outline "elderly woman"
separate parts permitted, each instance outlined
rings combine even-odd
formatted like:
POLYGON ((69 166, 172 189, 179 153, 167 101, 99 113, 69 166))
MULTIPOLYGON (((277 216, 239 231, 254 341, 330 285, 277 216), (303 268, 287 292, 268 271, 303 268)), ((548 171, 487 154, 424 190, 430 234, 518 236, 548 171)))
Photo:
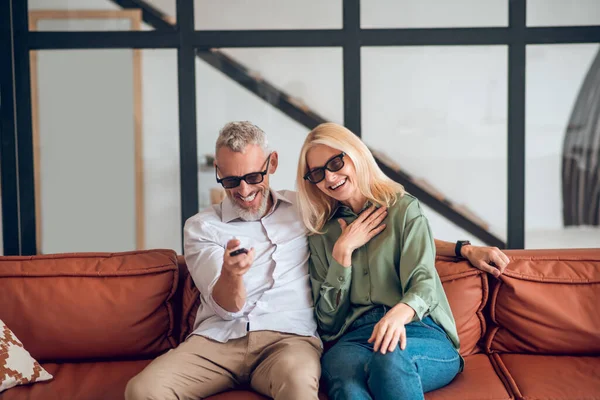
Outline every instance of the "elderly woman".
POLYGON ((403 187, 383 174, 365 144, 345 127, 332 123, 318 125, 307 137, 301 151, 297 181, 300 207, 304 224, 312 234, 309 238, 311 257, 309 265, 316 315, 322 339, 326 341, 338 341, 322 358, 322 372, 330 399, 424 399, 424 393, 447 385, 463 369, 463 360, 459 354, 459 341, 454 319, 434 264, 435 245, 428 222, 417 199, 404 191, 403 187))

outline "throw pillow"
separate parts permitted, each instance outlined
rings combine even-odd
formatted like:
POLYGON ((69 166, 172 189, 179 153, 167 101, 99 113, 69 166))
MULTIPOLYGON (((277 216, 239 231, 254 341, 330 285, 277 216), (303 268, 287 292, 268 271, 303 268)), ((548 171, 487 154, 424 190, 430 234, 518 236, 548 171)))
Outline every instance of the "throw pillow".
POLYGON ((53 378, 30 354, 10 329, 6 325, 1 319, 0 321, 0 393, 15 386, 42 381, 46 381, 53 378))

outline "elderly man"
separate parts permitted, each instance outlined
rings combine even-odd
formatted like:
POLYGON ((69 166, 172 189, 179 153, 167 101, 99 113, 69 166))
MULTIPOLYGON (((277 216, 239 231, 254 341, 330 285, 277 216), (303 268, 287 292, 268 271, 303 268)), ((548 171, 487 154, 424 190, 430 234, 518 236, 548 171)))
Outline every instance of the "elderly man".
MULTIPOLYGON (((267 138, 263 131, 249 122, 231 122, 222 129, 216 143, 215 171, 217 180, 225 189, 227 196, 222 203, 201 211, 186 222, 184 230, 184 253, 190 273, 202 296, 193 333, 178 347, 159 357, 129 382, 126 391, 126 399, 198 399, 242 385, 248 385, 258 392, 275 399, 317 399, 322 348, 317 332, 307 264, 309 253, 304 225, 298 215, 295 192, 273 190, 269 187, 269 175, 277 171, 278 154, 268 149, 267 138)), ((474 265, 495 275, 502 273, 509 259, 496 248, 472 246, 467 242, 450 243, 436 240, 437 254, 454 256, 456 252, 468 258, 474 265)))

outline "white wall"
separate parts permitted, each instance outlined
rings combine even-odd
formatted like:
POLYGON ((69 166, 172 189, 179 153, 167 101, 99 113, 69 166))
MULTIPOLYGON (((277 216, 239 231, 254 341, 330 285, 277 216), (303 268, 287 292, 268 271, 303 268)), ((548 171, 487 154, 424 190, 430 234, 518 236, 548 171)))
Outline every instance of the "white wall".
POLYGON ((508 26, 508 0, 454 0, 450 1, 444 0, 364 0, 360 2, 361 14, 361 28, 427 28, 454 27, 508 26))
MULTIPOLYGON (((362 49, 362 96, 363 138, 367 144, 391 156, 407 172, 414 176, 425 179, 452 201, 465 204, 491 225, 491 231, 505 239, 507 180, 506 176, 507 162, 506 138, 507 134, 507 50, 505 46, 433 47, 368 47, 362 49)), ((447 239, 446 233, 434 226, 433 231, 447 239)))
MULTIPOLYGON (((181 234, 178 117, 177 72, 177 51, 169 49, 153 50, 140 50, 142 57, 142 112, 144 189, 145 209, 145 248, 170 248, 181 251, 181 234)), ((42 243, 42 249, 69 248, 71 251, 89 249, 98 251, 115 250, 115 246, 111 245, 112 249, 106 248, 106 244, 114 240, 115 233, 110 230, 97 233, 101 239, 82 238, 83 242, 76 249, 73 243, 67 243, 69 235, 74 229, 48 221, 43 226, 51 225, 54 230, 68 229, 63 235, 42 235, 47 238, 54 238, 54 243, 49 246, 42 243)), ((81 9, 90 10, 119 10, 118 6, 107 0, 30 0, 29 5, 30 10, 46 9, 69 10, 81 9)), ((103 30, 128 28, 111 20, 80 21, 76 23, 62 20, 53 25, 59 24, 59 29, 103 30)), ((96 204, 88 204, 99 218, 110 218, 116 208, 124 206, 122 198, 111 210, 96 204)), ((162 0, 153 4, 170 15, 174 15, 174 0, 162 0)), ((41 71, 52 78, 62 74, 61 69, 47 67, 41 71)), ((52 99, 55 103, 67 103, 69 99, 61 99, 67 92, 57 90, 52 99)), ((82 106, 95 97, 92 93, 81 96, 82 106)), ((42 210, 48 207, 48 196, 42 196, 42 210)), ((79 219, 71 222, 84 228, 87 221, 79 219)), ((58 27, 46 24, 40 30, 56 30, 58 27)), ((42 171, 42 185, 48 182, 49 176, 42 171)), ((75 56, 83 51, 71 50, 64 54, 75 56)), ((66 150, 56 150, 55 157, 61 157, 66 150)), ((102 100, 110 102, 114 100, 107 94, 102 100)), ((86 50, 99 55, 103 50, 86 50)), ((122 69, 131 70, 131 66, 121 65, 122 69)), ((131 87, 131 77, 124 85, 131 87)), ((67 121, 56 121, 64 127, 67 121)), ((42 121, 41 128, 42 132, 47 126, 42 121)), ((98 113, 107 113, 105 109, 98 113)), ((124 128, 121 123, 117 128, 124 128)), ((150 29, 146 25, 142 29, 150 29)), ((51 216, 48 211, 44 215, 51 216)))
MULTIPOLYGON (((362 0, 361 5, 361 27, 366 28, 402 28, 459 27, 508 26, 508 12, 510 0, 417 0, 362 0)), ((526 22, 529 26, 600 25, 600 1, 596 0, 526 0, 526 22)))
POLYGON ((547 26, 600 25, 600 1, 596 0, 527 0, 527 11, 526 22, 528 26, 547 26))
POLYGON ((146 248, 166 248, 181 251, 181 217, 179 151, 179 124, 177 72, 177 51, 169 49, 142 50, 143 136, 145 215, 146 237, 146 248))
MULTIPOLYGON (((40 94, 51 83, 54 90, 40 97, 41 196, 42 236, 41 251, 45 253, 72 251, 122 251, 135 248, 135 206, 133 177, 129 175, 129 185, 122 180, 133 172, 134 161, 133 144, 133 113, 123 115, 125 101, 132 108, 131 50, 69 50, 40 52, 39 74, 40 94), (69 85, 76 75, 84 79, 77 84, 69 85), (49 64, 47 60, 55 60, 56 64, 49 64), (116 172, 115 167, 121 172, 109 179, 116 172), (66 62, 69 68, 60 65, 66 62)), ((145 247, 181 249, 180 215, 178 113, 176 50, 142 50, 142 128, 145 247)))
MULTIPOLYGON (((48 10, 81 10, 92 11, 123 10, 118 5, 108 0, 29 0, 28 7, 29 11, 48 10)), ((129 26, 122 21, 106 19, 96 19, 92 20, 88 19, 68 20, 60 20, 60 30, 67 31, 76 31, 74 30, 86 31, 130 30, 129 26)), ((160 11, 175 19, 176 13, 175 0, 146 0, 152 5, 160 11)), ((46 26, 38 28, 40 30, 58 30, 52 28, 50 24, 46 23, 46 26)), ((142 30, 153 30, 154 28, 142 23, 142 30)))
MULTIPOLYGON (((466 204, 491 224, 493 231, 504 238, 506 221, 506 46, 449 47, 363 48, 362 82, 363 90, 363 136, 369 145, 384 150, 412 174, 425 178, 456 202, 466 204)), ((527 228, 560 229, 560 207, 559 174, 547 174, 548 168, 559 168, 560 142, 574 99, 597 45, 569 45, 565 51, 556 46, 546 49, 528 49, 527 84, 527 228), (545 124, 553 125, 550 141, 547 129, 539 127, 545 124)), ((144 158, 145 164, 147 247, 181 248, 180 231, 176 54, 174 50, 143 50, 144 158)), ((197 59, 198 154, 213 153, 214 141, 219 129, 230 120, 247 119, 256 123, 269 134, 272 146, 279 151, 281 164, 272 181, 274 188, 293 188, 298 152, 307 130, 201 61, 197 59)), ((225 49, 227 53, 291 94, 299 98, 326 118, 338 122, 343 122, 342 56, 340 49, 319 48, 295 49, 225 49)), ((196 25, 201 29, 298 28, 339 28, 341 24, 341 1, 314 3, 310 19, 298 10, 292 12, 278 5, 291 3, 262 1, 253 5, 258 14, 252 15, 246 2, 196 1, 196 25)), ((498 0, 486 7, 464 0, 456 6, 470 8, 469 20, 465 22, 464 13, 439 12, 439 4, 430 0, 423 3, 378 0, 372 3, 363 2, 363 24, 390 24, 388 16, 399 15, 398 23, 427 26, 433 22, 448 26, 463 26, 475 21, 486 21, 477 25, 505 26, 506 2, 498 0)), ((428 215, 436 237, 449 240, 473 237, 428 209, 428 215)), ((212 172, 199 172, 200 203, 207 203, 207 189, 216 185, 212 172)), ((114 8, 107 0, 78 0, 76 8, 114 8)), ((580 1, 586 7, 575 7, 577 15, 570 20, 587 19, 597 3, 580 1)), ((153 0, 154 4, 171 14, 175 12, 172 0, 153 0)), ((52 8, 48 1, 30 1, 30 8, 52 8)), ((58 7, 75 8, 73 1, 51 0, 58 7)), ((554 1, 554 14, 561 13, 560 2, 554 1)))
POLYGON ((304 0, 300 1, 288 0, 195 0, 195 28, 203 30, 232 30, 255 29, 342 29, 342 0, 304 0))
POLYGON ((41 234, 40 252, 45 254, 78 251, 125 251, 135 247, 135 181, 132 49, 111 49, 102 51, 88 50, 71 51, 67 50, 43 51, 37 53, 37 85, 39 132, 39 190, 41 202, 39 226, 41 234))
MULTIPOLYGON (((289 0, 195 0, 195 29, 207 30, 224 29, 340 29, 342 25, 342 0, 305 0, 301 2, 289 0)), ((362 0, 361 5, 361 27, 366 28, 397 28, 500 26, 508 26, 508 0, 454 0, 450 2, 446 0, 362 0)), ((527 0, 527 26, 600 25, 600 2, 596 0, 527 0)), ((107 0, 29 0, 29 9, 119 9, 115 4, 107 0)), ((176 16, 176 0, 146 0, 159 10, 172 17, 176 16)))

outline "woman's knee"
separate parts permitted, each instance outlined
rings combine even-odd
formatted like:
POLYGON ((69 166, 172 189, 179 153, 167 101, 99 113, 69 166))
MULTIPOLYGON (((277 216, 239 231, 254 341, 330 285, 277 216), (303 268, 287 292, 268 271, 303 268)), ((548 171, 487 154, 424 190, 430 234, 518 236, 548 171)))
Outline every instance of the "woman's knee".
POLYGON ((333 400, 342 399, 360 399, 367 398, 368 390, 365 382, 360 382, 353 380, 347 380, 341 379, 327 384, 327 393, 329 398, 333 400))
POLYGON ((368 375, 377 374, 375 375, 385 376, 393 372, 394 374, 403 373, 412 373, 416 372, 416 365, 408 353, 397 348, 393 352, 389 352, 385 354, 382 354, 378 352, 374 353, 365 368, 368 375))
POLYGON ((324 384, 327 392, 330 399, 357 399, 370 398, 366 395, 368 391, 366 383, 365 363, 344 363, 343 359, 330 357, 328 361, 323 363, 323 371, 322 375, 324 384))
POLYGON ((355 365, 358 360, 366 361, 366 359, 359 351, 358 346, 338 343, 323 355, 321 362, 323 370, 330 370, 338 373, 347 369, 348 366, 355 365))

